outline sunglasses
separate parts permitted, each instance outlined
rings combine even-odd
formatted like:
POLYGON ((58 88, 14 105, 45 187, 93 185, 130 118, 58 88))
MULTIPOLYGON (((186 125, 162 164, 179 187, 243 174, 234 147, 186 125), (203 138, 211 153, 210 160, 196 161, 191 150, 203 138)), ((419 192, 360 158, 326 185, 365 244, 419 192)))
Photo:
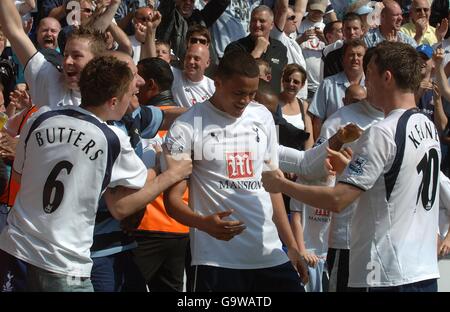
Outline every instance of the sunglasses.
POLYGON ((93 13, 94 10, 93 10, 89 8, 82 8, 81 11, 85 13, 93 13))
POLYGON ((287 17, 287 20, 293 21, 297 18, 296 17, 295 15, 290 15, 292 16, 287 17))
POLYGON ((203 45, 207 45, 208 42, 207 39, 201 38, 191 37, 189 40, 190 44, 195 44, 199 43, 203 45))

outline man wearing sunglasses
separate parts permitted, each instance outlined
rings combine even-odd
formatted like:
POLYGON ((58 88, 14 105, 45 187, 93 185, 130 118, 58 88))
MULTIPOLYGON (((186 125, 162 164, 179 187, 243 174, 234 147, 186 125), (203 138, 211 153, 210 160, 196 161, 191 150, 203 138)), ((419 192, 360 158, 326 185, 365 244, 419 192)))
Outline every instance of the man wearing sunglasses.
POLYGON ((183 70, 173 67, 172 69, 174 76, 174 82, 172 86, 172 91, 175 102, 181 107, 190 107, 196 104, 204 101, 208 99, 213 95, 215 88, 213 80, 205 76, 205 70, 210 66, 210 56, 208 46, 200 43, 196 43, 192 44, 191 42, 197 42, 206 38, 196 35, 191 35, 184 60, 184 68, 183 70))
POLYGON ((161 23, 157 30, 156 38, 170 43, 174 53, 178 58, 182 59, 186 52, 186 36, 188 28, 200 23, 208 28, 213 25, 222 14, 230 3, 230 0, 209 0, 202 10, 194 9, 194 0, 176 0, 174 1, 161 1, 158 9, 162 16, 161 23))
POLYGON ((429 24, 431 9, 428 0, 413 0, 409 13, 412 21, 402 26, 401 31, 413 38, 417 43, 418 45, 423 44, 427 44, 431 46, 436 43, 442 41, 447 31, 448 27, 448 19, 443 19, 439 25, 435 28, 429 24))

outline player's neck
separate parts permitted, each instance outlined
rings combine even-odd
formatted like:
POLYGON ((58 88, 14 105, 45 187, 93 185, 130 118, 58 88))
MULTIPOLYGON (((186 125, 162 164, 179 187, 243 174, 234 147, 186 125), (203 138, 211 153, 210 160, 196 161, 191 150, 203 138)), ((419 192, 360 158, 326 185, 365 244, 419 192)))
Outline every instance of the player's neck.
POLYGON ((401 109, 410 109, 416 107, 415 97, 413 93, 411 92, 407 92, 397 91, 392 93, 388 98, 386 95, 385 104, 384 106, 383 104, 383 110, 386 117, 390 112, 394 110, 401 109))
POLYGON ((112 119, 107 116, 107 115, 103 106, 98 107, 96 106, 85 106, 82 104, 81 103, 80 107, 90 112, 100 119, 106 122, 107 121, 112 119))

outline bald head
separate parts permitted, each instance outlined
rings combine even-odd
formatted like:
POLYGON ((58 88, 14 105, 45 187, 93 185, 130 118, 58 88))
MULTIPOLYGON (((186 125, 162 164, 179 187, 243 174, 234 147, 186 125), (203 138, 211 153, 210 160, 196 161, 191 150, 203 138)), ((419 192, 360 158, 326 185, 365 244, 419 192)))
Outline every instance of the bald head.
POLYGON ((187 49, 184 61, 184 73, 187 78, 193 82, 197 82, 202 80, 206 69, 209 66, 210 62, 209 48, 207 46, 200 44, 192 44, 187 49))
POLYGON ((153 9, 149 7, 142 7, 138 9, 137 9, 134 15, 134 22, 137 23, 145 24, 147 22, 151 20, 153 13, 153 9))
POLYGON ((39 48, 57 49, 57 41, 58 35, 61 29, 61 25, 60 25, 59 21, 52 17, 46 17, 41 20, 38 26, 36 36, 37 41, 39 48))
POLYGON ((393 30, 399 31, 403 20, 401 7, 398 3, 392 0, 386 0, 382 2, 385 6, 382 11, 380 20, 383 33, 384 32, 389 32, 393 30))
POLYGON ((367 97, 367 94, 365 88, 359 85, 353 84, 354 85, 350 85, 346 90, 344 99, 343 100, 344 105, 348 105, 354 103, 359 102, 363 100, 367 97))

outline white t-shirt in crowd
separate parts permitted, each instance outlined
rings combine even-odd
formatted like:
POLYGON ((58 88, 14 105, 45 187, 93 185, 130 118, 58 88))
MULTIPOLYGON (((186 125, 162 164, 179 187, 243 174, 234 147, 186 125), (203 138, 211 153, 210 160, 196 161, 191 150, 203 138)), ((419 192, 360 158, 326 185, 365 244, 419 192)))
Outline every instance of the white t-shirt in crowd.
MULTIPOLYGON (((308 90, 312 92, 316 91, 319 85, 322 80, 322 50, 325 48, 326 44, 318 38, 314 37, 305 41, 300 44, 306 64, 308 77, 308 90)), ((304 19, 301 23, 298 29, 298 36, 300 36, 307 30, 311 28, 318 28, 322 30, 324 29, 325 25, 323 22, 312 22, 308 19, 304 19)))
POLYGON ((254 269, 272 267, 286 263, 288 259, 282 247, 275 224, 272 219, 273 211, 270 195, 262 188, 261 177, 265 160, 270 160, 272 164, 278 164, 278 146, 276 140, 276 132, 272 114, 262 105, 252 101, 247 107, 240 118, 235 118, 219 110, 208 101, 196 105, 178 118, 167 134, 166 143, 170 151, 174 153, 184 152, 193 155, 193 170, 190 177, 189 198, 189 205, 196 213, 204 216, 223 211, 234 209, 233 214, 226 220, 241 220, 246 226, 246 230, 229 241, 219 240, 200 230, 192 229, 190 234, 192 258, 192 265, 205 265, 235 269, 254 269))
POLYGON ((174 76, 174 81, 172 87, 172 91, 173 97, 176 103, 181 107, 190 107, 198 103, 203 102, 209 99, 215 92, 215 88, 214 81, 204 75, 202 80, 198 82, 193 82, 186 78, 181 70, 176 68, 172 67, 172 71, 174 76))
POLYGON ((52 107, 72 105, 79 106, 81 102, 81 96, 78 91, 70 90, 65 86, 63 74, 56 69, 56 67, 46 60, 43 54, 37 52, 27 63, 24 71, 25 79, 30 89, 30 95, 34 105, 39 107, 46 106, 52 107))
POLYGON ((133 53, 133 61, 135 65, 137 65, 140 59, 142 43, 138 41, 134 35, 128 37, 130 41, 133 53))
POLYGON ((352 160, 338 181, 353 185, 363 191, 353 215, 349 267, 349 287, 377 287, 402 285, 439 277, 436 253, 439 205, 439 182, 440 150, 439 135, 433 123, 424 115, 414 110, 397 109, 390 112, 388 116, 365 131, 355 147, 352 160))
POLYGON ((18 144, 16 156, 13 167, 17 173, 22 174, 21 185, 15 203, 8 216, 8 224, 0 236, 0 248, 15 257, 42 269, 59 274, 83 277, 90 277, 92 264, 89 251, 93 241, 93 233, 99 198, 107 187, 123 186, 138 189, 145 184, 147 173, 145 166, 135 153, 129 142, 129 138, 119 128, 108 125, 89 112, 79 107, 73 107, 50 110, 47 106, 34 114, 24 128, 18 144))

